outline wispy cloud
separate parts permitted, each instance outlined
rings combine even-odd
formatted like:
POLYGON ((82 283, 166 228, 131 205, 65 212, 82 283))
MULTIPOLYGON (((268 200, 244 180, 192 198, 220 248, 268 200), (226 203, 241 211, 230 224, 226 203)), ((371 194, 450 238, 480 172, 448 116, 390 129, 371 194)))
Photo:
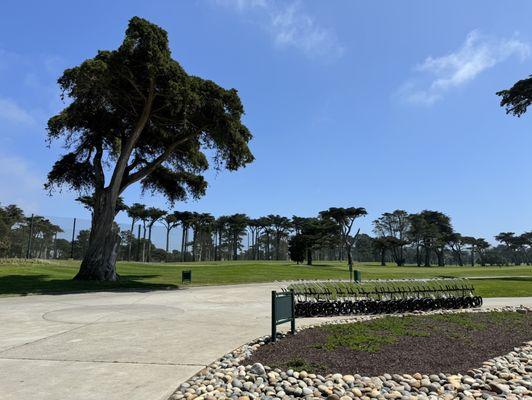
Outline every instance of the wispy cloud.
POLYGON ((44 179, 41 174, 34 169, 25 159, 19 157, 0 153, 0 202, 5 205, 13 203, 18 205, 28 212, 35 212, 39 210, 39 200, 43 198, 43 183, 44 179))
POLYGON ((61 101, 59 88, 55 82, 65 65, 65 61, 61 58, 53 55, 31 55, 18 53, 0 48, 0 85, 2 89, 0 95, 0 129, 5 124, 31 126, 41 128, 49 117, 65 106, 61 101), (12 85, 12 82, 17 82, 17 85, 12 85))
POLYGON ((34 123, 35 121, 31 113, 27 111, 13 100, 8 98, 0 98, 0 120, 6 121, 10 123, 30 125, 34 123))
POLYGON ((263 27, 271 36, 276 46, 287 48, 289 47, 297 49, 310 58, 324 58, 328 61, 335 60, 342 56, 345 50, 332 30, 320 26, 316 19, 308 14, 303 8, 300 1, 251 0, 214 0, 217 4, 232 8, 240 13, 253 13, 263 27))
POLYGON ((399 97, 410 103, 431 105, 443 98, 446 93, 454 88, 460 87, 475 79, 478 75, 511 57, 517 57, 522 61, 530 56, 530 46, 517 38, 499 39, 483 35, 475 29, 467 35, 466 39, 459 49, 448 54, 438 57, 429 56, 420 64, 415 67, 416 76, 407 81, 398 91, 399 97))

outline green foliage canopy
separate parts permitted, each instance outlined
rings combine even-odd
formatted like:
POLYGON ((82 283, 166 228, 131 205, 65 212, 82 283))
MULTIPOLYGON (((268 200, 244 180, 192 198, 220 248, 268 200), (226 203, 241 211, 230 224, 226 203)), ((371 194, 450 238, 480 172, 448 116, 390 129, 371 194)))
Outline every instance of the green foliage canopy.
POLYGON ((68 105, 48 122, 48 140, 63 139, 68 152, 57 161, 48 175, 47 188, 65 185, 75 190, 99 193, 108 187, 115 195, 139 180, 143 189, 162 193, 172 202, 185 199, 189 194, 196 198, 204 194, 207 185, 201 173, 210 166, 203 149, 210 149, 214 155, 215 167, 235 170, 254 160, 248 146, 251 134, 241 121, 244 110, 236 90, 223 88, 211 81, 188 75, 171 56, 166 31, 142 18, 135 17, 130 20, 124 41, 117 50, 99 51, 97 55, 78 66, 65 71, 58 81, 68 105))

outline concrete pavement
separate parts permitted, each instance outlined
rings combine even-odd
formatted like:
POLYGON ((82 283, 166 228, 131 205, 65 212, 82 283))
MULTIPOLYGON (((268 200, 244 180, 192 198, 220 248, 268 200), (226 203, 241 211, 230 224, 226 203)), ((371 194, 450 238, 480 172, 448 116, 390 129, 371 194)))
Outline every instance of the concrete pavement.
MULTIPOLYGON (((4 400, 18 400, 32 398, 43 400, 79 399, 134 400, 165 400, 180 383, 223 354, 255 338, 270 333, 270 291, 280 288, 280 283, 213 287, 196 287, 173 291, 71 294, 0 298, 0 398, 4 400)), ((505 299, 485 299, 485 306, 520 305, 532 306, 532 298, 509 298, 505 299)), ((318 320, 298 320, 298 326, 314 323, 318 320)))

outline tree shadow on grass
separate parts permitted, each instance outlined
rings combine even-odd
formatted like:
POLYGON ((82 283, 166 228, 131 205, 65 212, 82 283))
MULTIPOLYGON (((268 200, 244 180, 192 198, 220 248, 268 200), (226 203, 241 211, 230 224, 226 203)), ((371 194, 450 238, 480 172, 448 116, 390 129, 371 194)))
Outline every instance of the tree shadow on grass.
POLYGON ((176 284, 145 282, 146 279, 158 277, 160 275, 127 275, 121 276, 120 280, 116 282, 105 282, 75 281, 70 278, 58 279, 46 274, 36 274, 34 275, 10 275, 0 276, 0 296, 9 295, 15 295, 46 294, 55 295, 73 293, 98 292, 123 292, 127 291, 144 292, 159 290, 174 290, 180 287, 176 284))
POLYGON ((347 271, 347 265, 340 265, 324 264, 314 263, 311 265, 303 264, 299 264, 300 267, 310 267, 308 268, 316 267, 334 269, 338 269, 339 265, 341 268, 342 266, 346 268, 347 271))
POLYGON ((485 277, 469 277, 468 280, 475 281, 506 281, 527 282, 531 282, 532 284, 532 276, 528 277, 512 277, 496 276, 495 276, 487 278, 485 277))

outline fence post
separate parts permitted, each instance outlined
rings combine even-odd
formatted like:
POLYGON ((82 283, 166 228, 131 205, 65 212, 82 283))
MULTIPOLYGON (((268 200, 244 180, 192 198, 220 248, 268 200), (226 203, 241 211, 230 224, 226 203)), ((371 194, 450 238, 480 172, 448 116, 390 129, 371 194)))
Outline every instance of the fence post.
POLYGON ((26 256, 27 259, 31 258, 31 249, 33 232, 34 214, 32 214, 30 220, 30 227, 28 241, 26 256))
POLYGON ((75 236, 76 222, 76 218, 74 218, 73 221, 72 239, 71 242, 71 253, 70 258, 73 259, 74 257, 74 250, 75 236))

